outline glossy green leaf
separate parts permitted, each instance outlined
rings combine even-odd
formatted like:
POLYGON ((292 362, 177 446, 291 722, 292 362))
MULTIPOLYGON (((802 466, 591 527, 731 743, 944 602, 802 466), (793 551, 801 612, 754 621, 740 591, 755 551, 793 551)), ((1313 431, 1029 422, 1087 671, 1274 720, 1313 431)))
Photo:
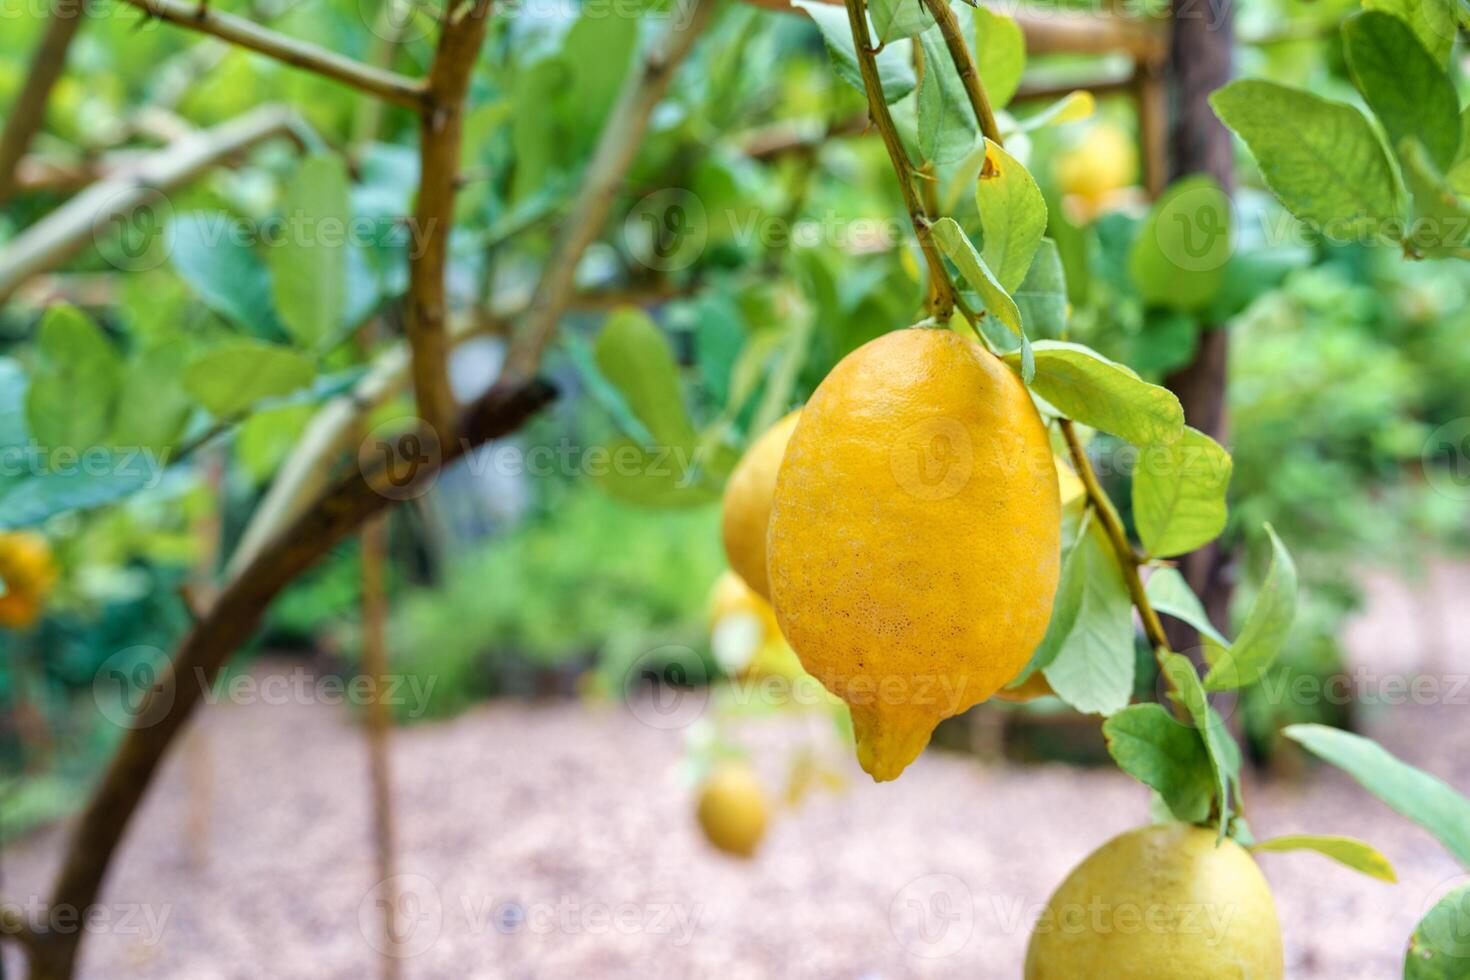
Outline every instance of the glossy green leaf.
POLYGON ((1214 771, 1219 836, 1223 838, 1232 816, 1232 790, 1238 784, 1241 765, 1240 751, 1218 713, 1209 705, 1206 693, 1193 666, 1187 658, 1177 653, 1169 653, 1163 659, 1162 668, 1171 686, 1171 696, 1181 703, 1201 736, 1214 771))
POLYGON ((1399 760, 1373 740, 1324 725, 1299 724, 1285 727, 1283 733, 1320 758, 1344 770, 1372 794, 1437 838, 1463 864, 1470 868, 1470 801, 1438 778, 1399 760))
POLYGON ((947 164, 960 162, 975 149, 980 139, 977 120, 965 89, 945 43, 937 28, 918 37, 925 58, 917 102, 919 151, 925 161, 947 164))
POLYGON ((1157 612, 1182 620, 1223 648, 1230 643, 1212 624, 1203 606, 1180 572, 1174 568, 1156 568, 1150 575, 1145 585, 1145 592, 1151 604, 1157 612))
MULTIPOLYGON (((858 63, 847 13, 842 6, 814 0, 793 0, 793 6, 804 11, 813 19, 822 35, 838 76, 862 93, 865 89, 858 63)), ((890 105, 911 93, 916 86, 912 55, 912 42, 905 39, 889 43, 875 56, 884 100, 890 105)), ((871 17, 869 30, 872 34, 871 17)))
POLYGON ((1178 180, 1160 197, 1139 229, 1129 256, 1129 273, 1141 297, 1150 305, 1182 311, 1197 310, 1209 304, 1220 290, 1233 249, 1230 200, 1213 180, 1205 175, 1178 180))
POLYGON ((280 318, 295 341, 308 347, 334 335, 342 321, 347 304, 348 234, 351 218, 347 176, 343 162, 334 156, 319 154, 305 159, 288 185, 282 205, 283 230, 279 240, 267 252, 275 302, 280 318))
POLYGON ((1352 106, 1330 101, 1309 93, 1261 80, 1240 80, 1223 87, 1210 100, 1221 120, 1244 139, 1260 166, 1267 185, 1291 212, 1337 242, 1381 234, 1386 224, 1400 218, 1400 204, 1392 167, 1379 139, 1362 113, 1352 106))
POLYGON ((1367 10, 1382 11, 1395 16, 1407 23, 1425 50, 1429 52, 1436 63, 1442 66, 1447 63, 1458 31, 1455 0, 1364 0, 1363 7, 1367 10))
MULTIPOLYGON (((1183 431, 1183 412, 1177 397, 1166 389, 1143 381, 1127 368, 1109 360, 1086 346, 1060 341, 1038 341, 1033 344, 1036 367, 1032 388, 1044 399, 1067 417, 1097 429, 1110 432, 1140 446, 1171 442, 1179 438, 1183 431)), ((1015 368, 1019 358, 1009 353, 1004 359, 1015 368)))
POLYGON ((1447 179, 1439 172, 1420 143, 1414 139, 1406 139, 1400 145, 1399 154, 1406 183, 1410 190, 1414 206, 1414 218, 1406 237, 1410 245, 1422 254, 1431 255, 1443 254, 1465 244, 1470 237, 1470 209, 1447 179))
POLYGON ((1065 334, 1068 320, 1068 303, 1066 279, 1057 244, 1049 238, 1043 238, 1024 279, 1013 295, 1028 337, 1054 339, 1065 334))
POLYGON ((691 447, 695 440, 695 430, 686 413, 674 354, 663 332, 640 310, 624 307, 609 317, 598 336, 594 348, 594 356, 599 372, 618 390, 636 418, 645 426, 653 441, 650 450, 662 447, 691 447))
POLYGON ((296 350, 250 341, 238 341, 219 345, 192 359, 184 368, 183 384, 193 398, 217 417, 223 419, 238 415, 264 399, 282 396, 309 386, 316 377, 316 369, 311 359, 296 350))
POLYGON ((1251 849, 1257 852, 1287 852, 1299 850, 1315 851, 1345 866, 1382 881, 1396 883, 1397 877, 1391 863, 1383 854, 1369 844, 1351 837, 1320 835, 1286 835, 1254 844, 1251 849))
POLYGON ((80 309, 58 304, 47 309, 39 325, 26 402, 26 415, 30 434, 44 449, 82 451, 103 442, 111 428, 122 371, 122 360, 102 331, 80 309))
POLYGON ((1266 529, 1272 545, 1272 560, 1269 571, 1235 643, 1228 648, 1217 652, 1206 680, 1206 687, 1213 691, 1238 689, 1255 683, 1265 674, 1286 642, 1295 616, 1297 601, 1297 575, 1293 559, 1269 523, 1266 529))
POLYGON ((935 21, 923 0, 869 0, 868 9, 875 36, 880 44, 884 44, 899 39, 915 37, 935 26, 935 21))
POLYGON ((1132 498, 1134 521, 1144 546, 1152 557, 1169 557, 1195 550, 1217 537, 1224 529, 1227 516, 1226 495, 1233 467, 1229 454, 1210 437, 1186 425, 1182 436, 1173 443, 1150 446, 1140 452, 1132 481, 1132 498))
POLYGON ((1105 721, 1102 728, 1109 752, 1123 771, 1158 792, 1174 817, 1184 823, 1199 823, 1208 818, 1215 791, 1214 776, 1207 750, 1196 729, 1182 724, 1161 705, 1145 703, 1132 705, 1114 714, 1105 721))
POLYGON ((1100 524, 1090 524, 1069 556, 1070 572, 1081 579, 1076 611, 1061 644, 1043 672, 1057 696, 1082 713, 1109 715, 1126 706, 1133 691, 1136 664, 1131 599, 1111 546, 1100 524))
POLYGON ((1063 550, 1059 580, 1046 633, 1034 651, 1025 669, 1006 686, 1018 687, 1039 670, 1043 670, 1056 658, 1074 627, 1083 598, 1083 589, 1087 572, 1087 560, 1077 546, 1086 537, 1092 518, 1092 510, 1083 509, 1074 529, 1069 530, 1064 523, 1068 512, 1064 511, 1063 550))
POLYGON ((1405 959, 1403 980, 1463 980, 1470 972, 1470 883, 1454 889, 1437 901, 1417 926, 1411 938, 1405 959))
POLYGON ((1391 146, 1397 147, 1404 139, 1417 139, 1428 151, 1431 159, 1441 170, 1454 163, 1460 146, 1459 103, 1454 86, 1441 65, 1420 42, 1406 22, 1389 13, 1367 10, 1349 17, 1343 25, 1345 55, 1356 85, 1386 130, 1391 146))
POLYGON ((932 226, 931 233, 942 251, 955 265, 968 284, 981 298, 987 311, 1022 339, 1022 351, 1016 355, 1018 365, 1027 361, 1029 342, 1025 336, 1019 308, 959 225, 952 218, 942 218, 932 226))
POLYGON ((1035 180, 1023 165, 993 141, 986 140, 986 160, 977 182, 977 205, 981 218, 983 237, 982 257, 1004 290, 1010 293, 1020 287, 1031 267, 1047 226, 1047 208, 1041 191, 1035 180))
POLYGON ((1011 101, 1019 87, 1026 63, 1026 48, 1023 33, 1014 19, 989 7, 976 6, 971 11, 974 40, 974 55, 980 78, 984 81, 989 98, 995 108, 1003 108, 1011 101))

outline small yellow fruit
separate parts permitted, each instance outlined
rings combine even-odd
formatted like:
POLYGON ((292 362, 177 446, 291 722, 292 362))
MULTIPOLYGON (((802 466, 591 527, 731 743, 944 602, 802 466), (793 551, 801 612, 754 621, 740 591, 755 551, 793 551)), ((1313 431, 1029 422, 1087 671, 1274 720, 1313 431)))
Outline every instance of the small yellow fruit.
POLYGON ((798 409, 784 417, 754 441, 730 475, 724 492, 722 508, 722 536, 729 564, 757 594, 769 600, 766 545, 772 498, 779 468, 800 415, 798 409))
POLYGON ((33 532, 0 532, 0 581, 4 587, 4 594, 0 596, 0 626, 17 629, 29 627, 37 620, 56 581, 57 570, 49 543, 43 535, 33 532))
POLYGON ((748 679, 757 679, 770 676, 792 679, 803 674, 800 664, 782 636, 770 603, 751 589, 741 577, 732 571, 725 571, 717 581, 711 595, 710 606, 711 643, 715 659, 725 673, 748 679))
POLYGON ((991 696, 1025 666, 1047 627, 1059 572, 1060 511, 1057 475, 1044 426, 1020 378, 978 344, 947 330, 905 329, 882 336, 845 357, 818 387, 796 427, 777 481, 768 543, 771 590, 780 627, 809 673, 850 706, 860 765, 877 780, 894 779, 923 750, 936 723, 991 696))
POLYGON ((1284 973, 1283 945, 1275 905, 1266 880, 1247 850, 1228 838, 1217 847, 1215 830, 1185 824, 1167 824, 1136 829, 1114 838, 1085 859, 1057 889, 1033 931, 1027 953, 1024 980, 1244 980, 1281 980, 1284 973))
POLYGON ((1119 127, 1100 122, 1090 128, 1079 143, 1055 157, 1055 174, 1058 185, 1064 193, 1082 198, 1088 207, 1084 209, 1095 212, 1099 204, 1111 193, 1136 183, 1138 165, 1137 150, 1132 138, 1119 127))
POLYGON ((697 817, 707 839, 717 848, 735 856, 751 857, 764 836, 769 817, 769 807, 765 793, 756 774, 748 765, 736 761, 719 764, 699 789, 697 817))

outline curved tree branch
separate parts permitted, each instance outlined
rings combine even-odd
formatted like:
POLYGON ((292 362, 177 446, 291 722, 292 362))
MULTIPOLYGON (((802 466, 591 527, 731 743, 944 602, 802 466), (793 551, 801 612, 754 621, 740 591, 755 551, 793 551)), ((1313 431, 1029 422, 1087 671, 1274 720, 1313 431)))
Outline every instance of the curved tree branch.
POLYGON ((83 18, 83 0, 57 0, 16 101, 8 113, 0 139, 0 203, 4 202, 16 188, 16 170, 33 137, 42 125, 51 90, 64 69, 68 49, 83 18))

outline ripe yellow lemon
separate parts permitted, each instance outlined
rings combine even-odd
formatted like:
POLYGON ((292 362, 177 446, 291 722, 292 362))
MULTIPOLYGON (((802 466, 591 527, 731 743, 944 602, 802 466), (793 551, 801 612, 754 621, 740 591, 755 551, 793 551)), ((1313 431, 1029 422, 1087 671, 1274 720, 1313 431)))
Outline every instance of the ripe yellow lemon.
POLYGON ((49 543, 43 535, 32 531, 0 533, 0 581, 4 587, 4 594, 0 596, 0 626, 19 629, 31 626, 38 619, 57 577, 57 570, 49 543))
POLYGON ((1248 852, 1229 838, 1217 846, 1215 830, 1185 824, 1167 824, 1136 829, 1114 838, 1085 859, 1059 887, 1035 926, 1027 953, 1024 980, 1243 980, 1281 980, 1284 973, 1283 945, 1275 905, 1266 880, 1248 852))
POLYGON ((769 600, 766 545, 772 497, 780 464, 801 412, 797 410, 787 415, 754 441, 730 475, 724 492, 722 508, 722 536, 729 564, 757 594, 769 600))
POLYGON ((991 696, 1025 666, 1047 627, 1059 572, 1060 511, 1056 473, 1044 426, 1020 378, 978 344, 947 330, 905 329, 882 336, 846 356, 818 387, 796 427, 777 480, 768 543, 772 595, 781 629, 809 673, 850 706, 860 764, 877 780, 894 779, 923 750, 936 723, 991 696))
POLYGON ((766 599, 754 592, 738 574, 727 570, 717 581, 711 595, 710 607, 711 646, 715 659, 725 673, 748 679, 775 677, 791 680, 804 674, 801 665, 781 635, 773 609, 766 599))
POLYGON ((1079 143, 1055 157, 1055 174, 1058 185, 1064 193, 1083 199, 1085 212, 1095 213, 1108 194, 1136 183, 1138 170, 1138 155, 1133 139, 1123 130, 1111 124, 1100 123, 1090 128, 1079 143))
POLYGON ((719 765, 700 787, 697 806, 697 819, 707 839, 718 849, 738 857, 750 857, 755 852, 765 833, 769 817, 769 807, 763 787, 753 770, 745 763, 727 762, 719 765))

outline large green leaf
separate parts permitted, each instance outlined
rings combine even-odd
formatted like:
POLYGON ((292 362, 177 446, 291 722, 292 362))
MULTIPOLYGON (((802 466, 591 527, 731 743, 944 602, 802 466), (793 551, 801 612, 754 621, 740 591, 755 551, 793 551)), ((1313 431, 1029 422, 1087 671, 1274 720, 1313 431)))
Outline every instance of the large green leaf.
POLYGON ((1284 734, 1324 760, 1344 770, 1372 794, 1432 834, 1463 864, 1470 868, 1470 801, 1439 779, 1396 758, 1375 741, 1337 729, 1317 724, 1299 724, 1285 727, 1284 734))
POLYGON ((1443 68, 1417 38, 1407 23, 1392 14, 1369 10, 1350 16, 1343 25, 1346 58, 1357 86, 1383 126, 1393 147, 1412 137, 1424 145, 1435 165, 1444 170, 1455 161, 1460 144, 1459 103, 1455 88, 1443 68))
MULTIPOLYGON (((1166 389, 1143 381, 1135 373, 1082 345, 1059 341, 1037 341, 1033 346, 1036 368, 1032 389, 1066 416, 1091 427, 1112 433, 1140 446, 1171 442, 1180 437, 1184 429, 1183 412, 1177 397, 1166 389)), ((1020 363, 1017 354, 1008 354, 1005 359, 1014 368, 1020 363)))
POLYGON ((1363 7, 1368 10, 1382 11, 1395 16, 1408 23, 1421 44, 1431 55, 1437 64, 1443 66, 1448 62, 1459 27, 1457 21, 1455 0, 1364 0, 1363 7))
POLYGON ((1015 333, 1021 339, 1021 350, 1016 355, 1023 379, 1030 383, 1033 366, 1029 341, 1025 334, 1018 306, 957 223, 952 218, 941 219, 932 226, 930 231, 941 250, 956 266, 963 277, 980 297, 987 311, 1015 333))
POLYGON ((1272 527, 1265 525, 1272 545, 1272 562, 1266 578, 1236 641, 1228 648, 1214 651, 1212 667, 1206 679, 1206 687, 1213 691, 1238 689, 1257 682, 1266 672, 1286 642, 1295 616, 1297 600, 1297 573, 1291 556, 1272 527))
POLYGON ((1013 293, 1025 279, 1041 242, 1047 225, 1047 206, 1037 182, 1023 165, 993 141, 986 140, 986 160, 978 179, 976 196, 983 232, 982 256, 1000 284, 1009 293, 1013 293))
POLYGON ((953 164, 965 159, 976 147, 980 138, 977 121, 965 88, 937 26, 919 37, 924 59, 917 102, 919 151, 925 160, 943 164, 953 164))
POLYGON ((1436 903, 1419 923, 1413 934, 1405 958, 1403 980, 1463 980, 1470 972, 1470 884, 1465 884, 1449 892, 1436 903))
POLYGON ((1228 647, 1228 641, 1212 624, 1203 606, 1180 572, 1176 568, 1165 567, 1156 569, 1151 573, 1145 586, 1145 592, 1153 608, 1158 612, 1184 621, 1221 647, 1228 647))
POLYGON ((1400 143, 1399 153, 1405 179, 1414 203, 1414 219, 1407 237, 1410 244, 1421 253, 1428 255, 1444 254, 1464 245, 1470 237, 1470 207, 1429 158, 1428 153, 1417 139, 1409 138, 1400 143))
POLYGON ((995 108, 1003 108, 1010 102, 1018 89, 1026 64, 1026 48, 1022 31, 1015 20, 988 7, 975 6, 972 11, 975 60, 979 74, 985 85, 987 94, 995 108))
POLYGON ((1146 703, 1132 705, 1109 717, 1102 726, 1109 752, 1122 770, 1159 793, 1175 818, 1186 823, 1199 823, 1208 818, 1215 790, 1214 777, 1208 753, 1198 731, 1192 727, 1183 725, 1160 704, 1146 703))
POLYGON ((335 156, 322 153, 305 159, 288 185, 282 204, 282 233, 279 240, 267 250, 276 309, 292 338, 308 347, 334 335, 342 322, 347 303, 349 231, 351 214, 347 176, 344 164, 335 156))
POLYGON ((868 8, 876 39, 881 45, 899 39, 915 37, 935 26, 935 21, 924 0, 870 0, 868 8))
MULTIPOLYGON (((860 92, 866 91, 858 63, 847 13, 844 7, 815 0, 793 0, 793 6, 804 11, 812 18, 822 35, 838 76, 860 92)), ((887 43, 875 57, 884 100, 891 104, 903 98, 914 90, 916 83, 912 59, 912 42, 905 39, 887 43)), ((873 31, 870 17, 868 30, 873 31)))
POLYGON ((45 450, 84 450, 103 442, 111 429, 122 369, 121 358, 100 329, 86 315, 74 307, 59 305, 48 308, 39 325, 33 365, 26 397, 26 414, 30 434, 45 450))
POLYGON ((1270 82, 1244 79, 1223 87, 1210 100, 1221 120, 1245 140, 1260 166, 1267 184, 1289 211, 1335 240, 1353 240, 1364 235, 1375 236, 1400 217, 1400 204, 1392 168, 1381 142, 1362 113, 1356 108, 1270 82))
POLYGON ((1156 203, 1139 229, 1129 256, 1129 273, 1142 298, 1151 305, 1182 311, 1198 310, 1209 304, 1220 290, 1232 249, 1230 200, 1210 176, 1195 176, 1174 183, 1156 203))
POLYGON ((1258 852, 1286 852, 1298 850, 1311 850, 1371 877, 1390 883, 1398 881, 1391 863, 1381 852, 1364 842, 1350 837, 1323 835, 1286 835, 1251 845, 1251 850, 1258 852))
POLYGON ((1028 337, 1055 339, 1065 334, 1068 320, 1068 303, 1066 278, 1057 245, 1051 238, 1043 238, 1024 279, 1013 295, 1028 337))
POLYGON ((1083 590, 1087 573, 1087 560, 1077 545, 1086 538, 1092 518, 1092 510, 1083 509, 1074 531, 1066 528, 1067 511, 1064 510, 1063 549, 1059 581, 1046 633, 1034 651, 1025 669, 1006 686, 1013 688, 1020 686, 1039 670, 1043 670, 1056 658, 1074 627, 1083 599, 1083 590))
POLYGON ((177 216, 170 226, 170 261, 183 280, 207 307, 236 327, 263 339, 285 339, 285 329, 277 316, 272 295, 271 277, 266 265, 240 234, 236 218, 221 212, 193 212, 177 216))
POLYGON ((1171 696, 1182 705, 1201 736, 1214 771, 1216 795, 1218 806, 1218 832, 1222 839, 1229 824, 1232 811, 1232 789, 1238 785, 1241 763, 1239 748, 1233 740, 1223 720, 1208 702, 1206 693, 1193 666, 1187 658, 1177 653, 1169 653, 1163 657, 1162 668, 1171 688, 1171 696))
POLYGON ((595 343, 594 356, 599 371, 620 393, 634 415, 648 431, 654 444, 650 449, 665 447, 692 447, 697 436, 685 410, 674 354, 661 330, 641 310, 626 308, 614 312, 603 327, 595 343))
POLYGON ((1233 467, 1229 454, 1212 438, 1186 425, 1183 435, 1173 443, 1150 446, 1140 451, 1132 482, 1132 498, 1134 519, 1140 538, 1151 556, 1168 557, 1191 551, 1211 541, 1223 531, 1227 516, 1226 495, 1233 467))
POLYGON ((1067 560, 1074 567, 1071 573, 1081 579, 1076 611, 1064 640, 1042 672, 1056 694, 1079 712, 1109 715, 1126 706, 1133 691, 1136 664, 1131 598, 1111 546, 1100 524, 1090 524, 1067 560))
POLYGON ((192 359, 184 368, 183 384, 192 397, 217 417, 222 419, 234 417, 260 401, 284 395, 309 386, 316 377, 316 369, 312 360, 298 351, 252 341, 234 341, 217 346, 192 359))

